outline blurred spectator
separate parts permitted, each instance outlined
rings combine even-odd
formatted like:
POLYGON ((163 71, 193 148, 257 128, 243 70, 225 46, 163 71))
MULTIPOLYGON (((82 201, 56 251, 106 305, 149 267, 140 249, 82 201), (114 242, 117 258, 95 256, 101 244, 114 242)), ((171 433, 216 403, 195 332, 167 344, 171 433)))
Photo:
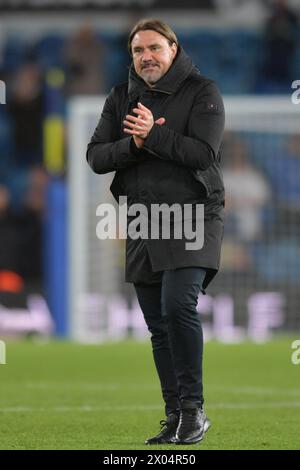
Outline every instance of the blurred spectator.
POLYGON ((10 115, 12 123, 12 134, 14 153, 14 161, 19 167, 26 168, 30 167, 35 164, 42 162, 42 141, 43 109, 43 95, 41 75, 37 64, 33 63, 27 63, 21 66, 13 79, 7 106, 7 110, 10 115))
POLYGON ((253 265, 253 261, 249 251, 246 246, 242 243, 232 239, 231 240, 225 237, 223 245, 221 261, 223 270, 242 273, 247 273, 252 269, 253 265))
POLYGON ((268 184, 263 176, 249 161, 247 155, 247 149, 244 142, 236 137, 231 137, 230 150, 231 148, 231 154, 228 165, 223 171, 224 181, 227 196, 226 197, 227 216, 228 232, 237 236, 239 240, 246 241, 250 241, 255 239, 261 234, 263 221, 263 211, 271 197, 271 192, 268 184))
POLYGON ((300 212, 300 186, 299 182, 300 168, 300 135, 292 135, 287 139, 286 146, 284 153, 280 155, 278 153, 268 167, 268 172, 271 182, 274 187, 275 193, 279 206, 289 208, 300 212))
POLYGON ((0 292, 4 291, 9 292, 18 292, 22 290, 23 285, 23 281, 20 275, 19 271, 18 230, 16 218, 12 212, 10 206, 10 195, 8 189, 4 186, 0 185, 0 190, 0 292))
POLYGON ((70 39, 66 46, 65 52, 66 70, 66 93, 69 95, 84 95, 99 94, 104 91, 104 79, 101 65, 103 60, 103 49, 99 39, 89 25, 85 25, 70 39))
POLYGON ((297 45, 298 35, 298 28, 299 24, 297 15, 288 5, 286 0, 275 0, 271 8, 271 14, 266 24, 264 34, 266 46, 265 61, 263 65, 262 78, 262 85, 263 91, 271 91, 280 92, 290 88, 290 84, 293 79, 292 74, 292 70, 294 54, 297 45))
POLYGON ((42 277, 42 220, 45 202, 45 196, 48 180, 48 176, 42 167, 34 167, 29 174, 29 184, 24 196, 24 203, 19 218, 19 232, 20 238, 19 243, 21 256, 20 259, 20 270, 24 278, 31 281, 40 281, 42 277))
MULTIPOLYGON (((1 75, 3 72, 3 55, 5 40, 5 36, 4 32, 3 27, 4 26, 0 25, 0 69, 1 75)), ((2 79, 4 78, 2 77, 1 77, 2 79)))
POLYGON ((287 140, 283 151, 265 157, 265 168, 271 183, 272 184, 278 210, 278 226, 282 235, 285 235, 289 227, 293 226, 293 232, 299 236, 300 230, 300 186, 299 182, 300 168, 300 135, 291 135, 287 140))

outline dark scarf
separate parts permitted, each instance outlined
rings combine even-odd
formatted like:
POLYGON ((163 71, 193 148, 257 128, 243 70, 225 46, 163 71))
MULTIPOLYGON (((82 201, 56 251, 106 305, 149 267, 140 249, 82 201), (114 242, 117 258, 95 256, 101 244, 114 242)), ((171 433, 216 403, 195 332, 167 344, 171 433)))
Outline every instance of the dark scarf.
MULTIPOLYGON (((176 57, 166 74, 161 77, 159 81, 156 82, 154 86, 150 88, 151 90, 156 91, 155 90, 164 92, 170 94, 176 92, 184 80, 191 74, 200 74, 196 67, 192 62, 189 56, 187 56, 183 49, 179 46, 176 57)), ((129 70, 128 89, 129 100, 132 102, 136 100, 139 95, 145 90, 149 89, 149 87, 141 77, 137 75, 132 62, 129 70)))

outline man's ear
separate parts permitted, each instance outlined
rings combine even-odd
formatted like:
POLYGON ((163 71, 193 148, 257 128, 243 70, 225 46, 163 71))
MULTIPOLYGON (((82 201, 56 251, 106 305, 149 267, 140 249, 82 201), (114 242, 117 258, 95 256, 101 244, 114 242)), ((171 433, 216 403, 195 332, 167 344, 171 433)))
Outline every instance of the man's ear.
POLYGON ((172 58, 173 60, 176 56, 178 48, 176 43, 174 41, 171 46, 172 52, 172 58))

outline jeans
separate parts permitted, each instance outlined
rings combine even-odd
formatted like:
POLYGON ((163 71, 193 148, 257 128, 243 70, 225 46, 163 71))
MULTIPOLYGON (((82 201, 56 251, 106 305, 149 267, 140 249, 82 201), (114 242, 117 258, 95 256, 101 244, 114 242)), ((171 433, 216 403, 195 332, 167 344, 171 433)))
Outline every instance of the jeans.
POLYGON ((134 284, 138 300, 151 336, 153 354, 165 404, 166 415, 183 408, 203 407, 203 400, 202 369, 203 343, 203 335, 200 317, 196 309, 199 294, 205 275, 205 270, 201 268, 183 268, 174 270, 164 271, 161 283, 152 285, 140 284, 134 284))

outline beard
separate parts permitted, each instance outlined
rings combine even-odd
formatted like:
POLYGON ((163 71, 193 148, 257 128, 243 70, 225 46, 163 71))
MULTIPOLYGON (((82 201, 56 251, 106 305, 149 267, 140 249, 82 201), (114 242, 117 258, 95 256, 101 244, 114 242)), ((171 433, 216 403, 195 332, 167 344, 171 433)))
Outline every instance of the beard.
POLYGON ((151 64, 151 67, 150 65, 146 66, 143 67, 141 71, 141 75, 145 82, 151 85, 155 84, 161 77, 162 74, 159 65, 155 64, 151 64))

